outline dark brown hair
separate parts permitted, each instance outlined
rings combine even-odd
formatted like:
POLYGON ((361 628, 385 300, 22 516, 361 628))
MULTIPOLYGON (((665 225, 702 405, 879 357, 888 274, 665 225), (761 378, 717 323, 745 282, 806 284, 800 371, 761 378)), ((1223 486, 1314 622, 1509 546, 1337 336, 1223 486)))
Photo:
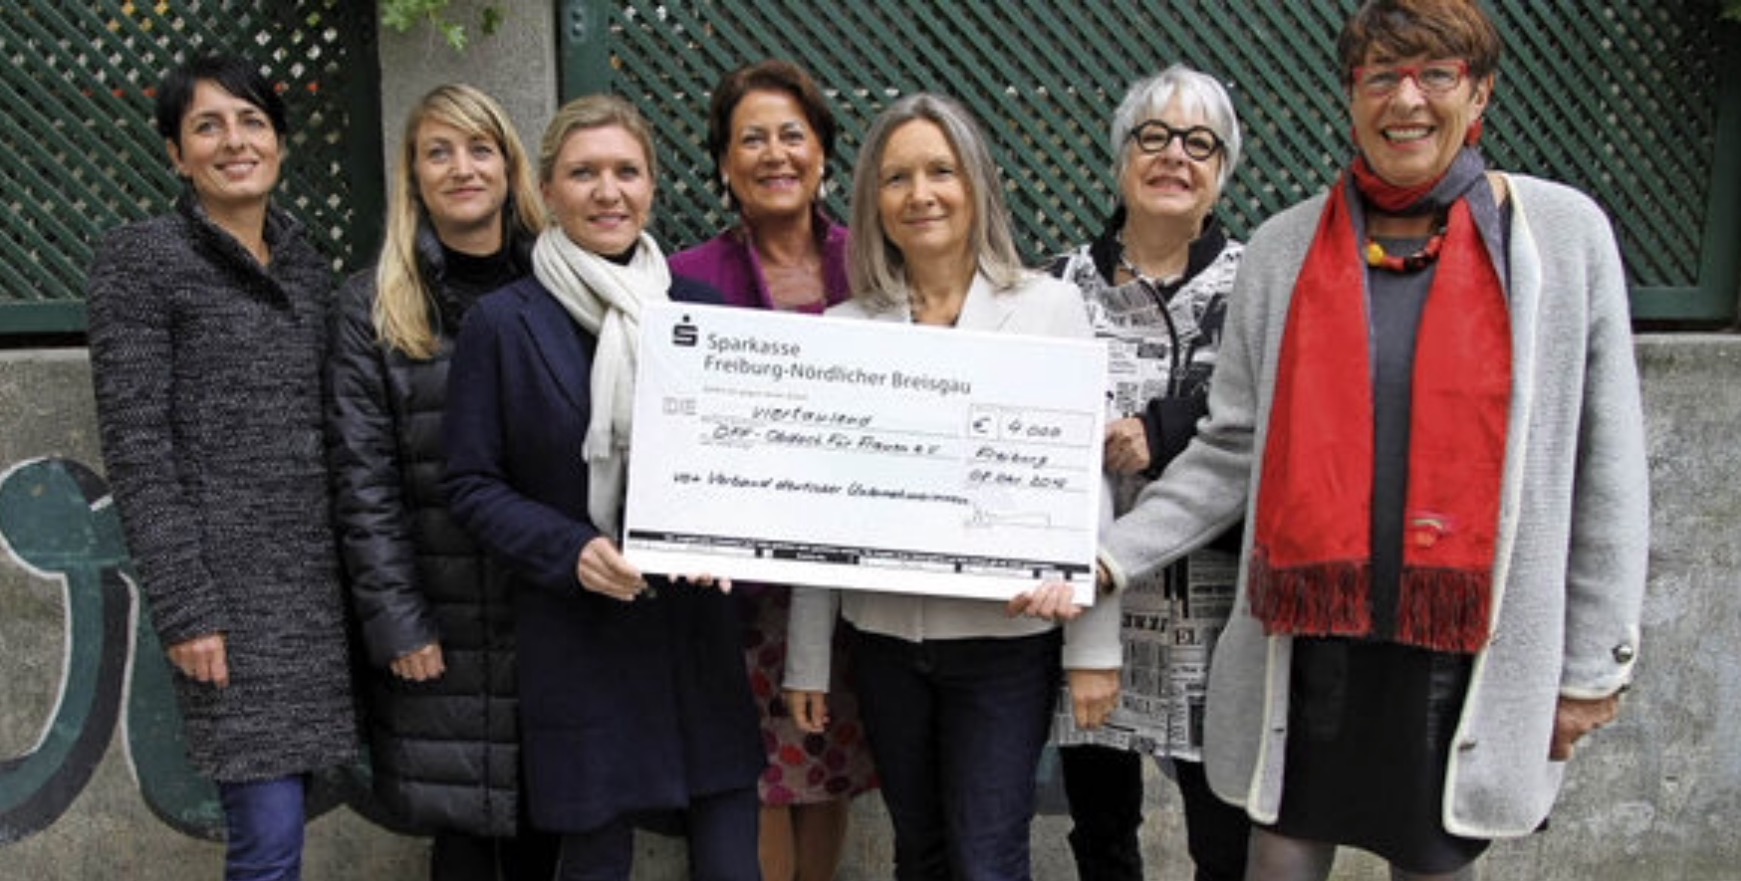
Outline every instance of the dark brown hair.
POLYGON ((1375 53, 1381 57, 1399 59, 1415 56, 1467 59, 1471 79, 1481 80, 1496 70, 1502 53, 1500 37, 1489 15, 1473 0, 1369 0, 1348 21, 1338 37, 1337 47, 1342 83, 1352 85, 1353 71, 1375 53))
MULTIPOLYGON (((736 107, 747 94, 756 91, 768 91, 788 94, 800 105, 809 125, 822 145, 824 156, 824 177, 827 173, 826 161, 833 158, 838 127, 827 100, 809 73, 796 64, 781 60, 765 60, 733 70, 723 76, 713 90, 709 109, 707 146, 715 165, 714 180, 717 184, 723 170, 721 160, 731 144, 731 118, 736 107)), ((729 186, 724 194, 730 198, 729 186)))

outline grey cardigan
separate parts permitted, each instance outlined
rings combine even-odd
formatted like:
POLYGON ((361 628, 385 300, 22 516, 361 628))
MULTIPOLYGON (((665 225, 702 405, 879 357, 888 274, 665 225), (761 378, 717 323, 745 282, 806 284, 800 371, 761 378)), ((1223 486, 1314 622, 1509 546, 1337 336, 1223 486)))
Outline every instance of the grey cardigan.
MULTIPOLYGON (((1547 759, 1558 697, 1593 698, 1611 695, 1630 680, 1635 659, 1648 550, 1648 487, 1642 416, 1621 261, 1606 218, 1591 200, 1567 186, 1511 175, 1512 213, 1509 256, 1514 380, 1503 487, 1493 639, 1477 657, 1448 765, 1443 823, 1451 834, 1481 838, 1526 835, 1539 826, 1556 799, 1565 766, 1547 759)), ((1252 236, 1234 293, 1208 416, 1194 442, 1103 538, 1102 559, 1119 583, 1201 545, 1247 513, 1257 494, 1279 348, 1294 286, 1325 202, 1321 195, 1273 217, 1252 236)), ((1292 639, 1266 636, 1248 610, 1243 571, 1234 616, 1219 642, 1211 669, 1206 745, 1209 780, 1217 793, 1263 823, 1276 820, 1282 796, 1292 639)))
POLYGON ((116 229, 102 241, 88 277, 89 335, 99 427, 108 477, 154 625, 164 647, 214 632, 225 635, 231 684, 222 689, 174 674, 192 765, 201 774, 225 782, 268 779, 347 763, 357 755, 344 614, 329 507, 322 420, 322 373, 333 272, 288 215, 272 210, 265 229, 273 260, 263 267, 229 234, 212 224, 194 199, 184 196, 176 212, 116 229))

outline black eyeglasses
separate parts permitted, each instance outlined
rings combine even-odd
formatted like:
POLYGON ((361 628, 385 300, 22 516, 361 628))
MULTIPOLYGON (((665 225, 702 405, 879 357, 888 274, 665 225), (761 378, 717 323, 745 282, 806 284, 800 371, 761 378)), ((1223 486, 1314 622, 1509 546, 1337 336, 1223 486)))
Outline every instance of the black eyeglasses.
POLYGON ((1186 156, 1197 161, 1207 161, 1224 148, 1223 140, 1209 128, 1202 126, 1194 126, 1183 129, 1176 129, 1159 120, 1148 120, 1132 130, 1127 139, 1136 143, 1137 147, 1145 154, 1158 154, 1164 152, 1175 138, 1179 139, 1186 156))

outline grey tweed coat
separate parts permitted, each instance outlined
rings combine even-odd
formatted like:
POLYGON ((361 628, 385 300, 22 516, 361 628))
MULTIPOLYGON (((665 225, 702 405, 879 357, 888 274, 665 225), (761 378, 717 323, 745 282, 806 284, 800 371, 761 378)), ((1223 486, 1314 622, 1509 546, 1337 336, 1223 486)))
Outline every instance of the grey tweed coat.
POLYGON ((273 209, 265 232, 273 259, 263 267, 235 239, 210 222, 193 197, 184 195, 176 212, 116 229, 101 242, 88 278, 89 335, 98 419, 107 473, 156 630, 164 646, 219 632, 226 638, 231 684, 222 689, 175 674, 192 765, 219 782, 261 780, 346 763, 356 757, 356 735, 341 592, 330 515, 323 440, 322 369, 333 274, 290 216, 273 209))

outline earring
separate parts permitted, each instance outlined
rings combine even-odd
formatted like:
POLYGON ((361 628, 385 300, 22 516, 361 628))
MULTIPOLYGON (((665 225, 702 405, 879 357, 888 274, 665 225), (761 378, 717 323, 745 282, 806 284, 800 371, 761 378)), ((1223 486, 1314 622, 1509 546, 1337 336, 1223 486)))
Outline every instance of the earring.
POLYGON ((1465 145, 1469 147, 1474 147, 1478 145, 1484 133, 1484 117, 1477 117, 1467 130, 1464 140, 1465 145))
POLYGON ((828 188, 826 179, 819 182, 819 184, 814 201, 820 202, 826 200, 828 193, 828 188))

